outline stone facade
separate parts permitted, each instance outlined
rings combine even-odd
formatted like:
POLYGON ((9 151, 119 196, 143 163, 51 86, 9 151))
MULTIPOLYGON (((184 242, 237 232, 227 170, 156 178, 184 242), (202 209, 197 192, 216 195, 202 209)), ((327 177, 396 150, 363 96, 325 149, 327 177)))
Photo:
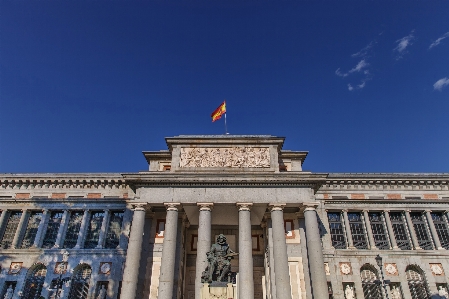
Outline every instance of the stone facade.
POLYGON ((301 169, 307 153, 282 150, 284 138, 265 135, 249 136, 220 135, 216 136, 181 136, 166 138, 168 150, 143 153, 149 165, 148 171, 111 174, 0 174, 0 299, 12 292, 14 298, 62 298, 135 299, 139 298, 168 299, 201 299, 201 274, 207 264, 206 255, 218 235, 225 235, 230 248, 240 253, 231 262, 231 271, 238 274, 232 280, 232 291, 236 298, 278 299, 365 298, 443 298, 448 288, 449 268, 449 231, 448 227, 449 174, 381 174, 313 173, 301 169))

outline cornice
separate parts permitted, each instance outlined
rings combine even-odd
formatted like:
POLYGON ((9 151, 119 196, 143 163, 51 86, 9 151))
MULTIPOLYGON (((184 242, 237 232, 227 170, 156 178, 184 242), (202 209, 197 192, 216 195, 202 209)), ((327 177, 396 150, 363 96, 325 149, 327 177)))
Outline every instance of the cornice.
MULTIPOLYGON (((362 200, 356 199, 358 200, 350 199, 321 199, 325 206, 330 205, 347 205, 349 204, 355 207, 359 207, 363 205, 381 204, 390 205, 394 204, 401 205, 408 205, 406 206, 415 205, 444 205, 447 211, 447 207, 449 200, 441 199, 436 200, 416 199, 408 199, 404 200, 392 199, 366 199, 362 200)), ((359 209, 362 210, 362 208, 359 209)))
POLYGON ((250 173, 246 174, 238 173, 218 173, 214 172, 208 173, 185 173, 181 174, 173 173, 149 173, 137 173, 123 174, 126 183, 133 187, 150 186, 225 186, 229 187, 236 186, 242 187, 247 186, 303 186, 310 187, 315 189, 320 187, 325 181, 327 174, 295 173, 277 173, 273 174, 263 173, 250 173))
POLYGON ((119 174, 0 174, 0 190, 21 190, 44 189, 126 189, 127 187, 124 178, 119 174))
POLYGON ((351 190, 419 190, 448 190, 449 182, 449 174, 337 174, 329 174, 328 178, 319 191, 351 190))

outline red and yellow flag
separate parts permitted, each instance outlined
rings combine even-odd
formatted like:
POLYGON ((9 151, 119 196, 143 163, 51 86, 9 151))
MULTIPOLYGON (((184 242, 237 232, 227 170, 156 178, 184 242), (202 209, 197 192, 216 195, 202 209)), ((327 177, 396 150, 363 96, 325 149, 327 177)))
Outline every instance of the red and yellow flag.
POLYGON ((223 114, 226 113, 226 103, 225 101, 216 109, 215 109, 211 115, 212 119, 212 123, 213 122, 217 120, 220 119, 223 114))

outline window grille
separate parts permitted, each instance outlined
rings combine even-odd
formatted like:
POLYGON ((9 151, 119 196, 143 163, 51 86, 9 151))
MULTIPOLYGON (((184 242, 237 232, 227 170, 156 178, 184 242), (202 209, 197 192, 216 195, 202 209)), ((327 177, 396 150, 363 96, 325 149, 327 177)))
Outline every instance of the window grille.
POLYGON ((47 225, 47 229, 45 235, 42 247, 45 248, 52 248, 55 244, 57 237, 58 231, 62 220, 63 212, 59 211, 55 211, 51 213, 51 216, 47 225))
POLYGON ((413 299, 425 299, 429 298, 427 290, 427 285, 422 275, 419 270, 414 267, 413 267, 408 266, 406 272, 406 277, 412 298, 413 299))
POLYGON ((24 237, 21 244, 20 248, 30 248, 33 244, 34 243, 37 232, 42 219, 42 213, 40 212, 32 212, 29 218, 24 237))
POLYGON ((100 295, 101 292, 106 292, 107 294, 108 286, 108 281, 98 281, 96 287, 95 294, 95 298, 103 298, 100 295), (103 288, 104 290, 104 291, 102 290, 103 288))
POLYGON ((444 214, 440 212, 432 212, 431 214, 433 222, 435 227, 442 247, 448 250, 449 250, 449 232, 447 223, 444 214))
POLYGON ((69 294, 68 299, 86 299, 88 295, 89 287, 90 280, 92 271, 90 266, 84 264, 79 266, 75 270, 73 275, 71 279, 71 285, 69 294))
POLYGON ((426 250, 432 250, 433 248, 433 243, 428 232, 427 225, 426 221, 424 219, 424 215, 420 212, 411 212, 410 215, 418 241, 419 247, 426 250))
POLYGON ((397 246, 402 250, 410 250, 412 249, 408 233, 405 225, 404 218, 403 214, 399 212, 391 212, 390 215, 390 219, 392 224, 395 240, 396 238, 397 246))
POLYGON ((376 272, 371 266, 365 266, 361 268, 361 275, 362 285, 364 296, 365 299, 382 299, 382 293, 381 284, 380 280, 377 279, 376 272))
POLYGON ((76 246, 79 234, 82 221, 83 217, 83 212, 79 211, 73 211, 75 212, 71 212, 66 234, 65 237, 63 247, 66 248, 72 248, 76 246))
POLYGON ((18 225, 20 221, 22 214, 22 212, 14 211, 10 213, 3 237, 1 243, 1 248, 3 249, 7 249, 11 247, 13 240, 17 230, 18 225))
POLYGON ((365 232, 364 228, 364 224, 360 213, 348 213, 348 217, 349 221, 350 229, 353 240, 354 247, 358 249, 368 249, 368 244, 366 240, 365 232))
POLYGON ((378 249, 386 250, 390 248, 389 242, 387 236, 382 214, 378 212, 368 213, 370 222, 375 245, 378 249))
POLYGON ((41 295, 45 278, 47 271, 46 266, 40 264, 29 270, 27 275, 24 289, 23 294, 23 299, 38 299, 41 295))
POLYGON ((329 212, 328 214, 328 218, 331 237, 332 242, 332 246, 336 249, 346 249, 346 240, 342 224, 341 213, 335 212, 329 212))
POLYGON ((105 248, 109 248, 116 249, 119 244, 120 237, 123 218, 124 213, 122 211, 118 212, 113 212, 111 213, 107 235, 105 243, 105 248))
POLYGON ((92 212, 90 219, 89 224, 88 230, 84 246, 84 248, 94 248, 98 245, 99 235, 100 237, 101 228, 104 216, 104 212, 92 212))

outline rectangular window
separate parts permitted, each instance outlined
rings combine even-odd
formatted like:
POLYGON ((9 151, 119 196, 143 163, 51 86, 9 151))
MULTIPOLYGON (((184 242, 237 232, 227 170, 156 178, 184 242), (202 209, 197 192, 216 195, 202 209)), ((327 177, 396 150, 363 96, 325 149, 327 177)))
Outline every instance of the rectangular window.
POLYGON ((366 238, 364 226, 360 213, 352 212, 348 213, 348 217, 350 228, 351 233, 353 240, 354 247, 358 249, 368 249, 368 244, 366 240, 366 238))
POLYGON ((57 237, 58 232, 60 227, 63 215, 63 211, 53 211, 50 216, 45 235, 43 243, 42 248, 52 248, 55 244, 57 237))
POLYGON ((17 229, 19 223, 23 212, 15 211, 10 212, 10 213, 3 237, 1 243, 1 247, 2 249, 6 249, 11 248, 12 243, 14 239, 17 229))
POLYGON ((80 211, 74 211, 70 213, 70 217, 63 245, 64 248, 73 248, 76 246, 79 234, 82 221, 84 212, 80 211))
POLYGON ((419 247, 426 250, 433 250, 433 243, 428 231, 426 221, 425 221, 423 213, 419 212, 411 212, 410 215, 416 235, 416 236, 418 240, 419 247))
POLYGON ((384 223, 382 214, 378 212, 373 212, 368 214, 375 244, 375 246, 379 249, 383 250, 387 250, 390 248, 384 223))
POLYGON ((448 226, 446 221, 445 216, 442 212, 432 212, 431 214, 440 242, 442 247, 448 250, 449 250, 449 233, 448 226))
POLYGON ((410 250, 412 249, 408 233, 405 225, 404 218, 403 214, 399 212, 393 212, 391 213, 390 214, 390 218, 392 225, 397 245, 401 250, 410 250))
POLYGON ((329 225, 331 235, 332 245, 335 249, 346 249, 346 240, 345 235, 343 229, 342 221, 341 217, 341 213, 337 212, 329 212, 327 213, 328 217, 329 225))
POLYGON ((21 245, 20 248, 30 248, 33 244, 40 224, 42 220, 42 212, 32 212, 30 215, 28 222, 23 240, 21 245))
POLYGON ((88 229, 84 246, 84 248, 95 248, 98 244, 102 224, 104 216, 104 212, 100 212, 98 211, 96 212, 92 212, 89 223, 89 225, 88 229))
POLYGON ((116 212, 111 212, 109 223, 109 225, 105 242, 105 248, 109 248, 114 249, 118 247, 120 239, 124 212, 122 211, 114 211, 116 212))

